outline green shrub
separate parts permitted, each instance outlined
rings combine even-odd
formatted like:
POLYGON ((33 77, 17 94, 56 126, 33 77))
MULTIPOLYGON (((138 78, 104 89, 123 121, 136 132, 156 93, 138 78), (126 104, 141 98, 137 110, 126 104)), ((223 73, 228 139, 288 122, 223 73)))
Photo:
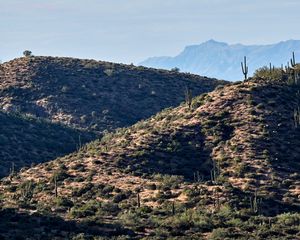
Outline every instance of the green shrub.
POLYGON ((76 206, 72 208, 70 213, 71 217, 76 218, 82 218, 90 216, 94 216, 99 209, 100 209, 101 205, 102 204, 96 201, 90 201, 85 204, 81 206, 76 206))
POLYGON ((127 198, 126 194, 122 193, 120 193, 116 194, 113 198, 113 202, 115 203, 118 203, 127 198))
POLYGON ((119 206, 118 205, 118 204, 110 202, 104 202, 106 203, 102 203, 101 210, 102 212, 107 213, 112 215, 116 215, 120 210, 119 206))
POLYGON ((178 188, 181 183, 182 183, 184 178, 182 176, 174 175, 170 175, 156 174, 154 177, 154 179, 162 183, 161 184, 159 187, 161 189, 171 189, 178 188))
POLYGON ((210 234, 209 240, 221 240, 228 239, 229 235, 228 237, 228 229, 222 228, 217 228, 213 230, 211 236, 210 234))
POLYGON ((70 207, 73 207, 74 204, 73 204, 72 200, 69 199, 65 197, 58 197, 55 201, 57 206, 62 207, 68 207, 66 208, 70 207))
POLYGON ((265 66, 261 68, 260 68, 255 71, 254 76, 256 78, 260 78, 272 80, 281 80, 283 77, 282 70, 279 68, 275 68, 271 70, 270 69, 269 67, 265 66))

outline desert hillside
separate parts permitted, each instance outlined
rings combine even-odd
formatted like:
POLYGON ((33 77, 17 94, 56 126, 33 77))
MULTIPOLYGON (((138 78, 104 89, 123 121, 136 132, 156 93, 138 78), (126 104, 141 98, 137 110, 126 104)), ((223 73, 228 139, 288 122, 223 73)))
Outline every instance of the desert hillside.
POLYGON ((186 88, 190 90, 194 96, 213 90, 216 86, 226 82, 194 75, 134 66, 91 60, 85 60, 70 58, 46 57, 38 57, 30 56, 16 59, 0 65, 0 107, 5 111, 27 113, 46 119, 63 123, 78 128, 88 129, 99 132, 106 130, 112 130, 117 128, 131 125, 154 114, 167 107, 176 106, 184 100, 186 88))
POLYGON ((49 239, 55 237, 61 240, 65 237, 76 239, 92 236, 104 239, 184 239, 300 239, 300 172, 299 85, 294 82, 289 82, 283 74, 281 79, 270 77, 260 77, 218 88, 213 92, 201 95, 177 107, 168 109, 130 127, 121 129, 83 147, 77 152, 47 163, 41 164, 3 179, 1 183, 2 215, 11 220, 1 223, 3 236, 23 235, 32 236, 32 232, 17 225, 12 229, 6 227, 13 225, 13 219, 18 217, 31 219, 28 224, 36 229, 34 233, 49 239), (47 226, 55 231, 46 233, 47 226), (54 219, 58 219, 61 225, 56 225, 54 219))
POLYGON ((84 60, 69 58, 41 57, 28 56, 16 59, 6 63, 0 64, 0 120, 2 124, 0 128, 0 142, 1 146, 0 159, 0 176, 6 175, 12 170, 17 170, 24 166, 28 167, 34 164, 44 162, 74 151, 81 145, 100 136, 103 131, 112 131, 119 127, 127 126, 152 115, 167 107, 178 105, 185 97, 186 88, 194 94, 212 91, 218 84, 227 84, 225 82, 193 75, 126 65, 90 60, 84 60))

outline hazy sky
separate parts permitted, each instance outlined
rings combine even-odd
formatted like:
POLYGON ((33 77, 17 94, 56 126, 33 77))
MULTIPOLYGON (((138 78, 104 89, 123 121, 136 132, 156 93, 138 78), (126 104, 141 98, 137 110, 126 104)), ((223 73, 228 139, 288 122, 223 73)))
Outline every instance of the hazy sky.
POLYGON ((22 55, 23 50, 28 49, 37 55, 69 56, 129 63, 137 63, 150 56, 177 55, 186 45, 197 44, 210 39, 232 43, 259 44, 272 43, 290 39, 300 39, 300 32, 297 27, 300 21, 300 0, 295 0, 0 0, 0 59, 4 61, 22 55))

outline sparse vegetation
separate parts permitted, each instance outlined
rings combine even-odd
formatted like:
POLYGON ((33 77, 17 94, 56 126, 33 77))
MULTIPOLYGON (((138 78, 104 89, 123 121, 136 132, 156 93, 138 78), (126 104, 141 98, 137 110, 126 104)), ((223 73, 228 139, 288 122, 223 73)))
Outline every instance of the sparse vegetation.
MULTIPOLYGON (((0 237, 21 236, 27 238, 38 236, 44 239, 235 239, 300 239, 300 191, 299 187, 300 179, 300 134, 298 110, 299 104, 299 84, 292 84, 284 77, 276 77, 277 68, 259 69, 255 76, 237 84, 227 85, 212 92, 193 98, 175 108, 168 108, 146 120, 141 121, 132 126, 105 133, 102 138, 80 147, 77 152, 20 171, 12 170, 10 176, 1 180, 0 211, 0 221, 0 237)), ((119 70, 114 72, 112 76, 120 74, 119 70)), ((89 64, 89 68, 97 68, 89 64)), ((111 69, 112 65, 104 68, 111 69)))
MULTIPOLYGON (((117 128, 131 125, 142 119, 145 119, 167 107, 176 106, 185 100, 184 91, 186 85, 196 95, 213 90, 218 84, 226 84, 227 82, 174 71, 160 70, 121 64, 117 64, 92 60, 83 60, 70 58, 44 57, 35 56, 17 59, 1 64, 4 71, 0 76, 0 108, 8 112, 19 112, 62 123, 71 127, 88 130, 99 133, 105 130, 112 131, 117 128)), ((26 56, 31 56, 30 51, 26 51, 26 56)))
POLYGON ((263 67, 255 71, 254 76, 254 77, 259 78, 271 80, 278 81, 283 80, 284 76, 284 73, 283 73, 281 68, 271 68, 271 69, 266 66, 263 67))

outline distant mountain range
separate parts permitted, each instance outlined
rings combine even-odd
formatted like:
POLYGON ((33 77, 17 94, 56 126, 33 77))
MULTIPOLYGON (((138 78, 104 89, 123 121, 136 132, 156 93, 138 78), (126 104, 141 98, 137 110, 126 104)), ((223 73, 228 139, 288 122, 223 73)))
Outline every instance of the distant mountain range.
POLYGON ((239 80, 243 77, 240 64, 244 56, 247 56, 249 68, 249 74, 252 75, 257 68, 267 65, 271 62, 274 66, 281 66, 281 64, 287 64, 293 51, 300 59, 300 40, 293 40, 283 41, 276 44, 264 45, 255 45, 229 44, 213 40, 209 40, 199 45, 188 46, 178 55, 174 57, 152 57, 140 63, 140 65, 157 68, 170 69, 177 67, 180 71, 187 72, 228 80, 239 80))

